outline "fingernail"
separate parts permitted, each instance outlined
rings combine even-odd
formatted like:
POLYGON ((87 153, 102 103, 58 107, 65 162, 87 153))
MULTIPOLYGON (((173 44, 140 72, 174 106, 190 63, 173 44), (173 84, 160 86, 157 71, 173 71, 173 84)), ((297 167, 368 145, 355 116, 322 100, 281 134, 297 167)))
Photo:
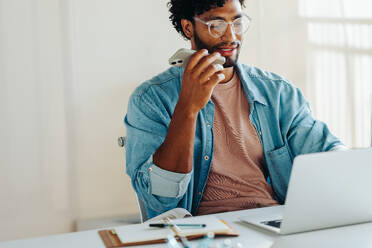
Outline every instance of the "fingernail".
POLYGON ((215 64, 215 68, 218 70, 223 70, 223 66, 220 64, 215 64))
POLYGON ((221 73, 222 74, 218 74, 218 76, 220 79, 224 79, 225 77, 225 75, 221 73))

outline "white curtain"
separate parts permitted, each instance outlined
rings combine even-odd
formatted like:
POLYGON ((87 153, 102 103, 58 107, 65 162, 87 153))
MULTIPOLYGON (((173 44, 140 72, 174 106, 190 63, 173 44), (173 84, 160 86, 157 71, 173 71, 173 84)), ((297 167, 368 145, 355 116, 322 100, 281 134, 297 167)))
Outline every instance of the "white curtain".
POLYGON ((334 133, 339 137, 350 147, 364 147, 371 146, 372 134, 372 32, 372 1, 364 0, 298 0, 299 14, 307 22, 307 45, 308 49, 307 88, 314 112, 316 117, 326 122, 334 133))

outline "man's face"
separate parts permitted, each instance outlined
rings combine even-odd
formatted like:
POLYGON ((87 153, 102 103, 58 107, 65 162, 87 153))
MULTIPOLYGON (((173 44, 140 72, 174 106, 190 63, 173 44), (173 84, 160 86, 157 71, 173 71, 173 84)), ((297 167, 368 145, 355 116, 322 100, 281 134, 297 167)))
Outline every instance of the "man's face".
MULTIPOLYGON (((209 53, 218 52, 227 59, 224 65, 225 68, 230 67, 236 65, 238 59, 241 46, 243 39, 243 34, 235 34, 230 25, 228 27, 225 33, 220 37, 216 38, 211 35, 208 30, 208 26, 198 21, 194 21, 194 32, 193 36, 191 40, 193 49, 198 50, 203 49, 207 49, 209 53)), ((238 18, 242 15, 242 10, 240 2, 237 0, 227 0, 223 7, 213 9, 197 17, 206 22, 212 20, 221 19, 228 22, 233 21, 238 18)))

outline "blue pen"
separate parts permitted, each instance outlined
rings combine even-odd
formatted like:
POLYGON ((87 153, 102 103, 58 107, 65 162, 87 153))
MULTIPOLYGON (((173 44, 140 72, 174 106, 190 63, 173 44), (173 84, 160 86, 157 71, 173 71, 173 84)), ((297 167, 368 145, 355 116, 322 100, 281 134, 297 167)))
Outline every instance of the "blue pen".
POLYGON ((206 224, 184 224, 168 223, 151 223, 150 222, 149 227, 157 227, 161 228, 175 226, 175 225, 179 227, 197 228, 202 228, 206 227, 206 224))

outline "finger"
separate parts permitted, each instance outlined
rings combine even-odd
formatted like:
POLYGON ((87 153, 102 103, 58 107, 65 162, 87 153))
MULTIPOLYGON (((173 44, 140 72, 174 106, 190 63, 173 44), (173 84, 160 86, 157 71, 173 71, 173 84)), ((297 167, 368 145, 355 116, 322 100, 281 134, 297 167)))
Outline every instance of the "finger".
POLYGON ((196 65, 198 64, 201 59, 208 55, 208 50, 204 49, 200 49, 202 50, 196 52, 191 56, 187 65, 185 68, 185 70, 189 71, 193 70, 196 65))
POLYGON ((223 66, 219 64, 213 64, 209 66, 208 67, 202 74, 201 73, 200 80, 202 82, 207 82, 215 73, 223 71, 223 66))
POLYGON ((217 53, 213 53, 210 55, 206 56, 200 60, 198 64, 194 67, 193 72, 194 73, 197 75, 201 75, 208 67, 210 65, 214 62, 221 56, 220 54, 216 52, 217 53))
POLYGON ((211 76, 210 80, 209 80, 204 84, 209 87, 214 87, 219 83, 225 79, 225 75, 221 72, 216 72, 218 73, 213 74, 213 76, 211 76))

